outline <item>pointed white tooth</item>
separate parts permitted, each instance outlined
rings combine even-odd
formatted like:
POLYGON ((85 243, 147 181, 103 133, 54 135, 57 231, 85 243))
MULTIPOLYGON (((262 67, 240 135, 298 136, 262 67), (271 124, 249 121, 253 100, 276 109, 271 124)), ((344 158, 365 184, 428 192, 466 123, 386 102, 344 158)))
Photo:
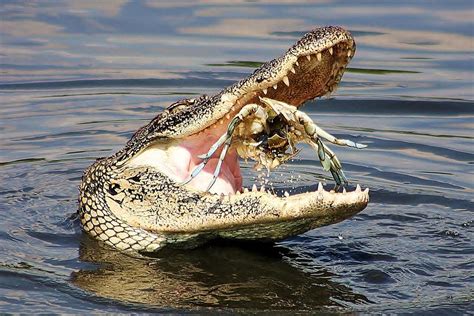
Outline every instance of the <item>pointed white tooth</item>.
POLYGON ((257 187, 254 183, 252 187, 252 192, 258 192, 258 191, 257 187))
POLYGON ((275 89, 276 91, 277 87, 277 84, 275 84, 274 86, 273 84, 273 89, 275 89))
POLYGON ((266 88, 262 90, 265 95, 266 95, 268 90, 266 88))
POLYGON ((297 60, 295 62, 296 67, 297 66, 299 66, 299 64, 297 60))
POLYGON ((235 106, 232 106, 231 111, 235 111, 235 106))
POLYGON ((349 57, 350 57, 352 52, 350 51, 352 50, 348 50, 347 55, 349 57))
POLYGON ((318 190, 317 188, 318 192, 320 192, 324 191, 324 190, 323 186, 321 182, 319 182, 318 185, 318 190))
POLYGON ((330 193, 334 194, 335 192, 335 190, 333 189, 329 191, 331 192, 330 193))
POLYGON ((333 48, 331 47, 328 49, 330 54, 333 55, 333 48))
POLYGON ((283 82, 289 87, 290 86, 288 77, 286 76, 283 77, 283 82))
POLYGON ((229 119, 230 119, 230 114, 226 114, 226 118, 229 119))
POLYGON ((347 193, 346 192, 346 189, 344 187, 343 189, 343 194, 347 193))
POLYGON ((296 74, 296 72, 293 66, 290 70, 293 74, 296 74))
POLYGON ((369 192, 369 188, 367 187, 364 191, 365 194, 368 194, 369 192))
POLYGON ((317 60, 320 61, 322 60, 322 56, 320 52, 316 54, 317 60))
POLYGON ((249 191, 249 189, 247 188, 243 188, 243 193, 248 193, 249 191))
POLYGON ((355 191, 356 192, 361 192, 361 188, 359 184, 357 184, 355 191))
POLYGON ((289 197, 291 195, 286 191, 285 190, 284 195, 285 197, 289 197))
POLYGON ((265 191, 265 187, 263 184, 260 189, 260 192, 267 192, 265 191))
POLYGON ((236 195, 240 195, 241 193, 242 192, 238 191, 237 190, 236 195))
POLYGON ((220 121, 221 126, 224 122, 223 120, 220 120, 220 121))
POLYGON ((310 61, 311 60, 311 56, 310 55, 306 55, 307 60, 310 61))

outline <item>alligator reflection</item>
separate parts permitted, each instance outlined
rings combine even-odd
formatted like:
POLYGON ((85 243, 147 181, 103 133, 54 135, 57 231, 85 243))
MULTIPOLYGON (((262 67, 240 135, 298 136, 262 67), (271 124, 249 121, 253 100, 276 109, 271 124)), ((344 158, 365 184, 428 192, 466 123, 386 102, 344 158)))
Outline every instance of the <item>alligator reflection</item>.
POLYGON ((321 268, 311 274, 300 270, 285 262, 284 257, 288 258, 292 254, 284 254, 285 250, 269 245, 245 246, 214 244, 194 250, 175 250, 162 253, 159 258, 135 258, 107 248, 84 236, 80 248, 80 260, 99 264, 98 270, 81 270, 72 274, 72 282, 82 289, 104 298, 162 308, 190 308, 218 306, 222 308, 239 309, 286 309, 313 310, 325 307, 341 307, 347 304, 362 304, 370 302, 363 296, 352 292, 349 288, 331 281, 332 274, 321 268))

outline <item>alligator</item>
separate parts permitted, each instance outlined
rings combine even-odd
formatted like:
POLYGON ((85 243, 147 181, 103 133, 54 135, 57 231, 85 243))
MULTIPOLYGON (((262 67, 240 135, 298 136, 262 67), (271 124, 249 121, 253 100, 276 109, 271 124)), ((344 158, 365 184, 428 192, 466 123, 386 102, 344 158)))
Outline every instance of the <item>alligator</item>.
POLYGON ((213 96, 204 95, 194 99, 185 99, 174 103, 136 132, 121 150, 109 157, 99 159, 85 170, 80 187, 78 213, 83 230, 92 237, 121 251, 144 253, 154 252, 165 247, 195 247, 216 238, 246 241, 274 242, 315 228, 339 222, 352 216, 365 208, 369 200, 369 189, 362 190, 359 185, 350 193, 343 187, 347 182, 340 162, 331 150, 320 140, 325 139, 334 144, 362 148, 366 146, 334 137, 315 124, 300 108, 306 101, 330 94, 334 91, 356 49, 354 39, 348 31, 336 26, 327 26, 308 32, 282 56, 263 64, 250 75, 213 96), (298 154, 295 145, 302 142, 314 147, 324 169, 333 175, 337 187, 327 191, 320 182, 316 190, 295 194, 279 194, 254 184, 251 189, 243 188, 239 157, 255 160, 258 168, 272 170, 298 154))

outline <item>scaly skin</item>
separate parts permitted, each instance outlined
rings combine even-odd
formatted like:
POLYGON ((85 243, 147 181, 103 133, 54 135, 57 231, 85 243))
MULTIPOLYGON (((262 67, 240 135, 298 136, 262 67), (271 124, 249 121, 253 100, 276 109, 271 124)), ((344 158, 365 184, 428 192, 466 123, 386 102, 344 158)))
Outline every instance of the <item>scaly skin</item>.
POLYGON ((279 240, 322 226, 336 223, 354 215, 366 207, 368 200, 368 190, 361 191, 359 186, 354 192, 344 193, 327 192, 320 185, 319 190, 286 197, 278 197, 267 192, 246 192, 233 195, 219 195, 202 192, 179 184, 153 165, 139 165, 131 162, 152 147, 163 148, 177 143, 227 121, 246 104, 259 102, 258 96, 266 96, 299 106, 308 100, 332 92, 341 79, 343 71, 355 52, 355 43, 348 32, 338 27, 324 27, 308 33, 282 56, 263 65, 247 78, 240 81, 212 97, 203 96, 195 100, 184 100, 171 106, 145 126, 138 130, 125 147, 114 155, 97 161, 85 171, 80 188, 79 213, 83 229, 90 235, 120 250, 146 252, 155 251, 167 245, 191 247, 216 237, 235 239, 268 241, 279 240), (285 75, 289 78, 290 86, 283 84, 285 75), (278 83, 278 89, 271 88, 278 83), (298 66, 298 72, 292 71, 298 66))

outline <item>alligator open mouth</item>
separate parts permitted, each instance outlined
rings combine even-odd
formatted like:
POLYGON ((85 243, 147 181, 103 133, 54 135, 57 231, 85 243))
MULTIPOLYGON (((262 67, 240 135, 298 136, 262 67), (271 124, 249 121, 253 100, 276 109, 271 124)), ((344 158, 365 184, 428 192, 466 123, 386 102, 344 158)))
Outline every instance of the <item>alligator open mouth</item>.
POLYGON ((124 148, 111 156, 97 161, 85 171, 80 187, 79 212, 83 229, 94 237, 120 250, 155 251, 168 244, 195 245, 216 237, 241 240, 275 241, 347 219, 365 208, 368 202, 368 189, 362 191, 358 185, 353 192, 326 191, 320 183, 316 191, 275 196, 273 192, 253 186, 251 190, 243 188, 239 157, 253 159, 258 166, 272 170, 296 154, 295 144, 305 142, 313 148, 324 170, 331 173, 337 185, 346 182, 341 163, 322 139, 334 144, 360 148, 364 145, 334 137, 315 124, 299 107, 305 102, 332 92, 340 81, 345 68, 355 52, 355 45, 350 33, 339 27, 323 27, 308 33, 282 56, 264 64, 248 77, 225 89, 213 97, 202 96, 196 99, 181 100, 173 104, 136 132, 124 148))
MULTIPOLYGON (((205 192, 208 188, 210 193, 229 195, 246 193, 248 189, 242 188, 242 177, 239 162, 239 158, 246 149, 237 150, 243 141, 235 138, 223 158, 219 147, 203 166, 201 156, 207 152, 229 128, 229 123, 237 116, 244 106, 250 104, 265 105, 260 98, 266 98, 299 107, 307 101, 333 92, 340 81, 347 65, 354 55, 356 46, 352 36, 342 28, 334 27, 327 27, 308 33, 282 56, 264 64, 248 77, 224 90, 207 102, 202 100, 182 108, 169 110, 169 115, 186 116, 186 112, 195 114, 201 117, 206 116, 205 120, 182 122, 181 134, 165 142, 159 141, 154 142, 132 158, 127 164, 133 167, 142 166, 152 166, 180 184, 190 179, 186 187, 191 190, 205 192), (202 168, 197 174, 196 168, 202 168)), ((250 119, 243 124, 241 130, 252 129, 255 122, 250 119)), ((258 191, 273 194, 260 187, 258 191)), ((255 184, 251 190, 257 191, 255 184)), ((365 196, 369 197, 367 190, 365 196)))

